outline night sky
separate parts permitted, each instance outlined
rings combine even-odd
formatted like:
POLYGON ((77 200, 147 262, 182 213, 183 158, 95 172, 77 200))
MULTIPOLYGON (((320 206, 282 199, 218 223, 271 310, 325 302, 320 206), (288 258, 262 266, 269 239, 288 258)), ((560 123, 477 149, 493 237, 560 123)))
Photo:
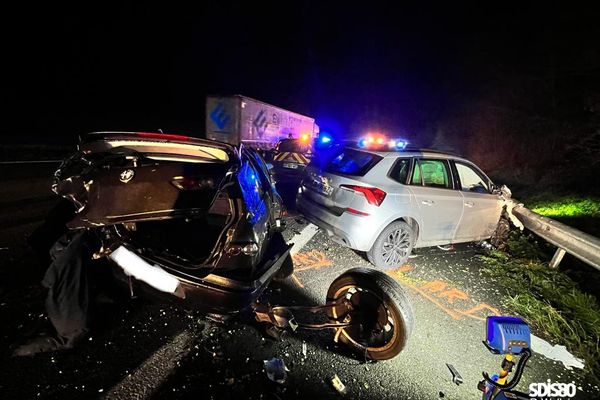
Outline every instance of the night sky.
POLYGON ((38 143, 70 143, 79 133, 97 130, 158 130, 203 135, 205 94, 242 94, 318 118, 321 127, 352 137, 368 129, 378 129, 426 141, 433 136, 438 123, 476 102, 515 109, 531 115, 558 116, 567 120, 585 118, 583 102, 599 91, 600 57, 600 16, 596 10, 570 7, 567 2, 497 3, 492 8, 489 2, 469 3, 451 2, 423 5, 377 5, 373 2, 363 2, 360 7, 350 7, 344 2, 304 2, 286 3, 246 2, 242 4, 211 1, 189 8, 166 5, 109 5, 103 1, 94 6, 31 5, 4 15, 3 35, 5 114, 0 128, 5 142, 38 143))

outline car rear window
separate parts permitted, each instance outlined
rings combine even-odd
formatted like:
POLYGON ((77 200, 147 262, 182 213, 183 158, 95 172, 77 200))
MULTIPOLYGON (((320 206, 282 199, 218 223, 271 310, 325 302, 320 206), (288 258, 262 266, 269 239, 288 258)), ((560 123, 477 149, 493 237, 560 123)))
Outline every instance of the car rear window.
POLYGON ((363 176, 375 165, 383 158, 375 154, 363 152, 351 149, 345 149, 329 162, 326 168, 326 172, 355 176, 363 176))

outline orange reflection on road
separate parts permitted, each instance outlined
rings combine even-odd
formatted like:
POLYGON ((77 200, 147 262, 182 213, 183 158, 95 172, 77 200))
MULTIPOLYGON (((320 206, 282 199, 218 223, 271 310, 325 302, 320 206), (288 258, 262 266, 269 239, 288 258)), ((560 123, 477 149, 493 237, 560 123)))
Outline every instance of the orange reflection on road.
POLYGON ((482 321, 485 320, 485 315, 500 315, 499 310, 485 303, 479 303, 474 300, 465 292, 453 287, 448 283, 441 280, 418 282, 406 276, 406 272, 410 271, 414 268, 408 265, 404 265, 387 273, 393 277, 404 285, 415 291, 453 318, 457 320, 467 317, 482 321))

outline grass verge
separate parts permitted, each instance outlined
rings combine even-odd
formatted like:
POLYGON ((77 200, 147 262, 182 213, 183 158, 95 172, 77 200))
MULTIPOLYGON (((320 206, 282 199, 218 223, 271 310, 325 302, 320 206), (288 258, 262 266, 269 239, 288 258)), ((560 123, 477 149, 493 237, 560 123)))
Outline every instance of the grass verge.
POLYGON ((586 369, 596 381, 600 381, 600 307, 596 298, 590 294, 582 292, 574 281, 561 271, 549 268, 548 263, 544 261, 547 257, 534 239, 517 231, 512 231, 509 240, 509 252, 505 253, 495 250, 482 257, 486 265, 482 271, 493 277, 508 292, 504 307, 525 319, 535 333, 554 344, 559 343, 565 345, 569 351, 586 360, 586 369))
POLYGON ((556 195, 550 195, 546 196, 543 195, 530 198, 526 201, 528 208, 537 213, 552 218, 596 217, 600 217, 600 199, 596 198, 575 196, 568 196, 556 197, 556 195))

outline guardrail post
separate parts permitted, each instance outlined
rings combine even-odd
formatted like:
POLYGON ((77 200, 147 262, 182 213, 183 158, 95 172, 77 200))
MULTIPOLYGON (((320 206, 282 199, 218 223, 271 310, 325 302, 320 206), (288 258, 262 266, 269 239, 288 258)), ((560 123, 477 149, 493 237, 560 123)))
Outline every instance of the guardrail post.
POLYGON ((557 268, 566 252, 563 248, 558 248, 555 253, 550 262, 549 267, 552 268, 557 268))

